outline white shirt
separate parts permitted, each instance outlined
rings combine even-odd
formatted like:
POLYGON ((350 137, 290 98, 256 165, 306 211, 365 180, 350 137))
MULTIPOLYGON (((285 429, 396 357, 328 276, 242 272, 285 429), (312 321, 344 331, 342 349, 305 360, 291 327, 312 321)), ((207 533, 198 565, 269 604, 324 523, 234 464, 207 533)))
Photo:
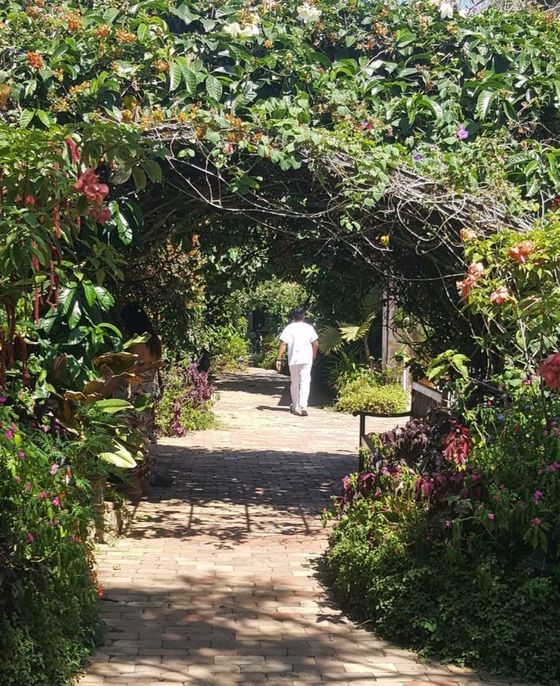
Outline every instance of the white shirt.
POLYGON ((280 335, 280 340, 286 344, 288 348, 288 365, 307 364, 313 363, 313 352, 312 343, 318 339, 318 335, 312 326, 302 321, 303 322, 294 322, 290 324, 284 329, 280 335))

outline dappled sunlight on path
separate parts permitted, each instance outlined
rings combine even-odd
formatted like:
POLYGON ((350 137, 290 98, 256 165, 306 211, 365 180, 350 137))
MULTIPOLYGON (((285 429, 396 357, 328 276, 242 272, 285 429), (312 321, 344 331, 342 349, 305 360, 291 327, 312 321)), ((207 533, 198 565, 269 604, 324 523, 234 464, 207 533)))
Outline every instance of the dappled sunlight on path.
MULTIPOLYGON (((157 461, 166 467, 173 480, 171 487, 155 489, 139 506, 129 536, 99 550, 99 573, 107 594, 102 608, 108 627, 106 646, 98 651, 81 685, 117 684, 121 686, 235 684, 329 684, 358 686, 375 682, 389 686, 431 680, 443 686, 476 681, 475 675, 417 662, 412 654, 386 643, 345 617, 332 601, 322 581, 322 557, 328 537, 321 524, 321 513, 339 487, 342 476, 357 467, 357 419, 312 406, 307 419, 288 413, 287 379, 272 372, 251 369, 247 374, 229 375, 220 382, 219 429, 161 441, 157 448, 157 461)), ((393 422, 375 420, 370 429, 384 430, 393 422)))

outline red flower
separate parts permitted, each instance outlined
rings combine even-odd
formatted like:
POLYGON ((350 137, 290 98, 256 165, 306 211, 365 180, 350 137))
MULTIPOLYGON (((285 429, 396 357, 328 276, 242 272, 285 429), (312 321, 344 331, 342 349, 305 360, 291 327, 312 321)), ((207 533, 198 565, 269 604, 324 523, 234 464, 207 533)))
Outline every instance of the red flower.
POLYGON ((100 224, 105 224, 110 221, 112 217, 112 213, 110 208, 106 207, 92 207, 89 211, 90 216, 91 216, 100 224))
POLYGON ((99 178, 95 173, 94 169, 89 168, 80 176, 74 185, 74 189, 77 191, 83 192, 89 202, 100 205, 108 194, 109 192, 109 187, 105 184, 99 182, 99 178))
POLYGON ((548 388, 552 389, 556 389, 560 388, 560 353, 556 353, 548 356, 539 368, 539 374, 548 388))
POLYGON ((510 298, 509 292, 506 286, 499 286, 494 290, 490 296, 490 301, 492 304, 501 305, 510 298))
POLYGON ((463 301, 468 297, 472 288, 476 285, 477 279, 472 276, 468 276, 459 284, 460 296, 463 301))
POLYGON ((528 260, 529 255, 530 256, 534 249, 532 241, 526 240, 510 248, 508 252, 508 256, 513 260, 521 264, 525 264, 528 260))
POLYGON ((66 143, 70 152, 71 159, 72 163, 79 163, 81 158, 81 154, 75 141, 69 136, 65 140, 66 143))
POLYGON ((446 460, 461 465, 465 464, 472 449, 472 441, 470 433, 468 429, 455 420, 452 420, 452 430, 445 436, 444 441, 445 448, 442 454, 446 460))

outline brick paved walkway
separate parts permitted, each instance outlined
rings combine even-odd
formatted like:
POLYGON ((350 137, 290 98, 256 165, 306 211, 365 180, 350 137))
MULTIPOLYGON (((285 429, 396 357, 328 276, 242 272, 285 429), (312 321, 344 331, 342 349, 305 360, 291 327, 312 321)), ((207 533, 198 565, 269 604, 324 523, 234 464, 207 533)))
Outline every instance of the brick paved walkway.
POLYGON ((329 684, 356 686, 375 683, 392 686, 431 679, 444 686, 476 680, 470 673, 453 673, 438 665, 419 665, 411 654, 382 641, 345 618, 329 598, 321 579, 320 559, 326 545, 326 533, 321 526, 320 515, 343 476, 357 465, 357 419, 314 408, 306 419, 287 413, 286 379, 273 373, 254 370, 245 375, 232 375, 222 380, 218 412, 223 428, 163 441, 157 447, 158 460, 167 465, 175 481, 171 487, 156 490, 139 505, 129 536, 99 550, 99 574, 107 593, 101 609, 108 624, 107 645, 97 653, 80 685, 151 686, 261 684, 329 684))

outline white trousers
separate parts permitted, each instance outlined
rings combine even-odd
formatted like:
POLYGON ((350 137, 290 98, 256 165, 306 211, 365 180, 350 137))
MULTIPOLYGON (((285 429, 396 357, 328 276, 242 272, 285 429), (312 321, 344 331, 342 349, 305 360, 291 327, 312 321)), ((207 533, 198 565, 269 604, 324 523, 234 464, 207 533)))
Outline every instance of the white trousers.
POLYGON ((292 407, 295 409, 307 409, 310 389, 312 362, 306 364, 295 364, 289 366, 291 381, 291 393, 292 407))

